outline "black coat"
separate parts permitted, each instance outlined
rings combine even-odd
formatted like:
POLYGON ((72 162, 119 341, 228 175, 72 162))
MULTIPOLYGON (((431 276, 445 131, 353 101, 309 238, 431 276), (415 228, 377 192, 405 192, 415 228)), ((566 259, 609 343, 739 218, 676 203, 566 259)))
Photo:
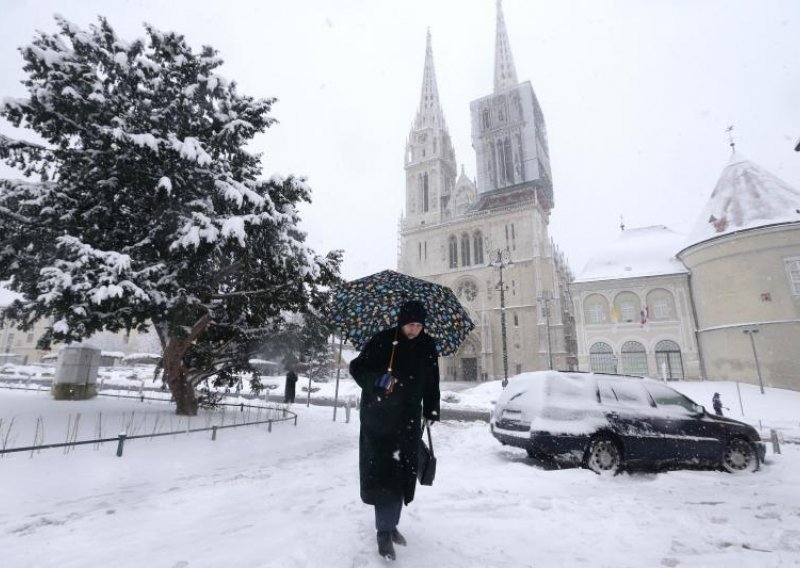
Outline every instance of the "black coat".
POLYGON ((385 395, 385 389, 375 386, 375 381, 387 370, 397 327, 376 334, 367 344, 356 359, 351 362, 350 372, 362 389, 360 416, 360 437, 359 454, 361 498, 367 505, 402 497, 406 505, 414 499, 417 475, 417 455, 421 433, 421 413, 427 420, 438 420, 440 407, 438 356, 433 339, 424 333, 409 341, 401 331, 397 335, 398 343, 395 355, 392 374, 398 379, 390 395, 385 395))

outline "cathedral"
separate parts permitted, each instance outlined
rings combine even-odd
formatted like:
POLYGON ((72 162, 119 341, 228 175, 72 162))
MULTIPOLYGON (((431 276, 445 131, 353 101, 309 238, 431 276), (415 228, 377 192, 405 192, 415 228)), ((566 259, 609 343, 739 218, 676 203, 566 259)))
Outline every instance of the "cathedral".
POLYGON ((405 211, 400 223, 398 271, 451 287, 477 326, 455 355, 441 359, 442 380, 490 380, 541 369, 575 370, 577 366, 574 320, 567 287, 572 277, 564 258, 550 238, 548 228, 554 197, 544 116, 530 81, 518 82, 501 4, 498 0, 496 29, 494 83, 492 92, 470 103, 471 136, 476 162, 477 180, 469 179, 462 165, 460 173, 439 98, 430 33, 428 32, 420 102, 406 143, 405 160, 406 184, 405 211))

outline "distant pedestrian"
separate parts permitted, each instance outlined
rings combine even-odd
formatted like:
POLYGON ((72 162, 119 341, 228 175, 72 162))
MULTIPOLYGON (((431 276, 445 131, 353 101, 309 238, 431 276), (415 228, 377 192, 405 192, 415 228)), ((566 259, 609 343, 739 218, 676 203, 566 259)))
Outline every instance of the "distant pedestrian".
POLYGON ((396 327, 385 330, 373 336, 350 366, 350 372, 362 389, 359 448, 360 494, 363 502, 374 506, 378 554, 388 560, 395 560, 394 544, 405 545, 407 541, 397 529, 404 502, 407 506, 414 498, 417 479, 417 463, 421 432, 421 418, 425 418, 427 426, 439 419, 440 399, 438 356, 434 340, 423 331, 426 313, 422 303, 411 301, 402 305, 396 327))
POLYGON ((285 388, 284 399, 284 403, 295 403, 296 384, 298 380, 298 376, 293 370, 289 370, 286 375, 285 388))
POLYGON ((721 402, 720 395, 718 392, 715 392, 712 398, 712 402, 713 408, 717 416, 723 416, 722 410, 723 406, 721 402))

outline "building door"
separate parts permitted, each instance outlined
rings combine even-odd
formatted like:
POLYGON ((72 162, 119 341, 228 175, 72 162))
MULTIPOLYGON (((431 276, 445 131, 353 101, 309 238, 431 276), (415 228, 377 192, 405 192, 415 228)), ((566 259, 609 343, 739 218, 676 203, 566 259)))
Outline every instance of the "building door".
POLYGON ((463 380, 468 381, 477 381, 478 375, 477 363, 477 359, 473 357, 469 358, 462 358, 462 364, 463 380))

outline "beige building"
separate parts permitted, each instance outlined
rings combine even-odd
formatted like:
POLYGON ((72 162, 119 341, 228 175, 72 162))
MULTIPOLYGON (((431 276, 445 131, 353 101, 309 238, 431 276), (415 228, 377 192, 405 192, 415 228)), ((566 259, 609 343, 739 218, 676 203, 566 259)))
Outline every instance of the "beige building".
POLYGON ((691 292, 696 304, 698 337, 707 376, 758 383, 760 374, 762 385, 800 389, 800 192, 752 162, 735 153, 722 174, 685 247, 677 255, 691 272, 691 292))
MULTIPOLYGON (((36 323, 33 329, 26 331, 18 330, 11 322, 0 319, 0 364, 5 363, 25 364, 29 363, 40 362, 42 357, 49 352, 36 349, 37 342, 51 322, 48 320, 41 320, 36 323)), ((22 296, 0 286, 0 313, 15 300, 22 296)))
POLYGON ((685 239, 661 226, 623 231, 616 243, 593 258, 570 286, 575 304, 580 370, 645 374, 654 377, 729 380, 800 389, 800 192, 740 155, 734 154, 722 173, 709 200, 690 235, 685 239))
POLYGON ((428 33, 420 104, 406 144, 406 191, 405 214, 401 221, 399 271, 452 287, 477 326, 456 355, 443 359, 441 366, 444 380, 485 380, 545 368, 568 369, 574 367, 571 303, 565 300, 570 274, 566 263, 551 242, 547 228, 553 199, 546 131, 543 115, 530 82, 518 83, 501 8, 498 2, 494 92, 471 103, 472 140, 477 160, 477 181, 470 180, 462 169, 458 178, 455 154, 440 104, 430 37, 428 33))
POLYGON ((675 256, 687 238, 662 226, 622 230, 617 240, 594 256, 570 286, 575 306, 579 369, 600 372, 644 375, 669 380, 699 378, 701 374, 689 285, 689 272, 675 256))
MULTIPOLYGON (((37 342, 51 324, 53 320, 46 318, 38 321, 31 330, 23 331, 18 329, 9 321, 0 321, 0 364, 6 362, 18 364, 39 363, 45 361, 54 360, 62 344, 54 344, 51 350, 36 349, 37 342)), ((104 356, 103 365, 113 362, 152 360, 161 352, 160 342, 154 331, 146 333, 141 333, 134 330, 129 333, 99 332, 87 339, 86 343, 99 348, 104 356)), ((0 312, 22 296, 0 286, 0 312)))

